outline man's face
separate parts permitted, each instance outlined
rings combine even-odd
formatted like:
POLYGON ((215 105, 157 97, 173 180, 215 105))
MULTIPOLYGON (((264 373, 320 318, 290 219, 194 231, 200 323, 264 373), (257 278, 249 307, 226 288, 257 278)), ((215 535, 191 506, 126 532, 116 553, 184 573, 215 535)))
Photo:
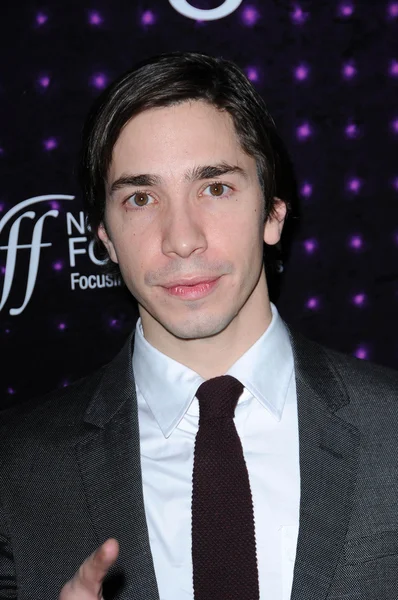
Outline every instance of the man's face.
POLYGON ((143 112, 126 124, 115 145, 108 177, 105 223, 98 232, 113 261, 118 263, 126 285, 138 301, 145 334, 148 339, 157 332, 183 339, 194 339, 214 336, 232 325, 237 318, 243 324, 257 317, 255 307, 261 305, 267 293, 262 265, 263 241, 274 244, 279 239, 281 224, 277 219, 268 220, 264 227, 263 197, 258 178, 255 160, 242 150, 230 116, 201 100, 143 112))

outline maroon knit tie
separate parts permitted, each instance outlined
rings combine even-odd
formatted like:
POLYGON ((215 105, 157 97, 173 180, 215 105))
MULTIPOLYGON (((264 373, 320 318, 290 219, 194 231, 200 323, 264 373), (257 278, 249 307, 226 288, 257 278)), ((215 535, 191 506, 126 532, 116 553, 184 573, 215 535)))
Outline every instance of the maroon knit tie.
POLYGON ((192 551, 194 596, 195 600, 259 600, 259 591, 253 508, 249 480, 241 443, 233 421, 234 412, 239 397, 243 390, 242 384, 231 376, 227 375, 208 380, 201 385, 197 392, 200 410, 199 429, 196 437, 193 474, 192 517, 192 551))

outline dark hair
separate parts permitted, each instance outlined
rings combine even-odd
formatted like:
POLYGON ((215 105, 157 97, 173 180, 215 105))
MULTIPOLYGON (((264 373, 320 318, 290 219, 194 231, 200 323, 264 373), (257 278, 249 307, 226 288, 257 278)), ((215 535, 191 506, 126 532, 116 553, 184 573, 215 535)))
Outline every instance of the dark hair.
MULTIPOLYGON (((133 117, 146 110, 157 107, 164 107, 190 100, 202 100, 231 115, 240 143, 245 152, 256 160, 259 179, 264 195, 265 220, 274 211, 274 196, 278 194, 278 182, 280 178, 281 160, 280 151, 282 146, 273 121, 263 100, 240 69, 233 63, 227 60, 193 52, 177 52, 154 57, 141 63, 114 82, 98 99, 88 117, 84 128, 80 170, 80 177, 89 227, 97 243, 97 252, 106 257, 106 251, 97 234, 97 228, 103 222, 106 197, 105 186, 114 146, 124 125, 133 117)), ((289 206, 289 198, 281 196, 289 206)))

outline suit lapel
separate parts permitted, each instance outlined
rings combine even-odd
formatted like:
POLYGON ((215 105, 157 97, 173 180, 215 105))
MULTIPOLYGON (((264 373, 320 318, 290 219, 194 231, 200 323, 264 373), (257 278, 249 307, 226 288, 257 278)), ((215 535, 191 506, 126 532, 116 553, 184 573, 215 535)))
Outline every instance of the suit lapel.
POLYGON ((76 445, 77 456, 84 485, 92 522, 100 544, 110 537, 115 537, 120 543, 120 556, 106 586, 111 598, 142 600, 159 600, 158 592, 149 541, 143 499, 136 392, 133 377, 131 355, 132 335, 118 356, 104 370, 104 374, 84 417, 88 435, 76 445))
POLYGON ((358 430, 338 416, 336 412, 350 402, 346 390, 322 348, 294 334, 292 341, 294 348, 298 406, 301 492, 300 507, 300 522, 291 600, 325 600, 338 562, 341 556, 353 505, 359 447, 359 435, 358 430))

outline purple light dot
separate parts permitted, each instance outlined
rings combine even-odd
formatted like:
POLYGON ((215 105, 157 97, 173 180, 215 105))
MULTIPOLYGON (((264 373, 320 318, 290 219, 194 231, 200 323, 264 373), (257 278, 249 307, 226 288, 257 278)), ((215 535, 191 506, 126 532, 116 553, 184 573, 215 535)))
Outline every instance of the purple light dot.
POLYGON ((48 87, 50 84, 50 77, 48 76, 40 76, 38 80, 39 85, 44 89, 48 88, 48 87))
POLYGON ((292 12, 290 13, 291 19, 295 24, 300 24, 298 25, 305 23, 308 17, 308 13, 304 12, 300 6, 296 4, 292 12))
POLYGON ((361 293, 354 295, 352 298, 353 303, 357 306, 363 306, 365 302, 366 298, 365 294, 364 293, 361 293))
POLYGON ((119 325, 119 320, 114 318, 112 319, 110 319, 109 324, 112 327, 118 327, 119 325))
POLYGON ((309 138, 312 134, 312 131, 310 126, 309 123, 304 123, 298 127, 296 131, 297 138, 300 140, 305 140, 309 138))
POLYGON ((7 393, 10 395, 14 395, 15 393, 15 389, 11 387, 8 387, 7 389, 7 393))
POLYGON ((308 198, 312 195, 313 188, 311 184, 306 182, 302 186, 300 192, 303 197, 308 198))
POLYGON ((10 333, 10 329, 6 328, 8 329, 5 329, 5 333, 8 334, 10 333))
POLYGON ((357 125, 354 123, 349 123, 345 128, 345 133, 346 137, 350 139, 354 139, 358 137, 359 133, 359 129, 357 125))
POLYGON ((362 187, 362 183, 360 179, 356 177, 349 179, 347 185, 348 190, 353 193, 358 193, 362 187))
POLYGON ((392 60, 390 63, 390 65, 389 72, 392 77, 398 77, 398 61, 396 60, 392 60))
POLYGON ((54 262, 52 266, 53 266, 53 270, 57 271, 61 271, 63 269, 63 265, 64 266, 62 261, 57 261, 55 262, 54 262))
POLYGON ((58 201, 52 200, 54 201, 50 201, 49 204, 50 207, 55 210, 59 210, 60 208, 60 203, 58 201))
POLYGON ((343 77, 347 80, 351 80, 355 77, 357 73, 357 69, 353 61, 351 61, 344 64, 342 69, 342 73, 343 77))
POLYGON ((63 331, 66 329, 66 324, 63 322, 62 322, 58 324, 58 330, 63 331))
POLYGON ((398 134, 398 118, 395 118, 391 123, 391 127, 393 132, 396 134, 398 134))
POLYGON ((395 178, 394 178, 392 183, 395 190, 396 191, 398 191, 398 177, 397 177, 395 178))
POLYGON ((309 74, 309 68, 307 65, 301 64, 295 68, 294 73, 295 78, 299 81, 303 81, 307 79, 309 74))
POLYGON ((354 354, 358 359, 365 360, 368 358, 368 352, 366 348, 362 347, 358 347, 355 351, 354 354))
POLYGON ((48 19, 48 16, 41 12, 39 12, 36 16, 36 23, 40 26, 46 23, 48 19))
POLYGON ((398 16, 398 2, 392 2, 388 7, 388 12, 391 18, 397 18, 398 16))
POLYGON ((1 146, 0 148, 0 155, 3 155, 4 154, 4 150, 1 146))
POLYGON ((102 24, 103 20, 102 16, 96 11, 91 11, 89 14, 89 23, 92 25, 97 26, 102 24))
POLYGON ((345 2, 341 4, 339 8, 339 14, 343 17, 351 17, 354 12, 354 8, 352 4, 350 3, 345 2))
POLYGON ((65 380, 62 382, 62 387, 68 387, 69 383, 69 381, 65 380))
POLYGON ((141 19, 141 23, 146 26, 152 25, 156 22, 156 18, 154 13, 150 10, 147 10, 142 13, 141 19))
POLYGON ((6 266, 1 266, 0 269, 1 274, 4 275, 5 275, 6 270, 5 267, 6 266))
POLYGON ((258 11, 255 7, 251 6, 246 6, 242 12, 242 19, 244 24, 248 26, 252 26, 256 24, 259 19, 260 15, 258 11))
POLYGON ((360 235, 355 235, 350 238, 349 243, 350 247, 357 250, 357 249, 361 249, 363 245, 363 241, 360 235))
POLYGON ((316 250, 318 245, 316 241, 317 240, 311 239, 307 239, 309 240, 305 240, 303 244, 305 249, 306 253, 311 254, 316 250))
POLYGON ((251 82, 258 82, 259 80, 259 72, 257 68, 258 67, 250 66, 252 67, 247 67, 246 72, 246 74, 248 78, 251 82))
POLYGON ((50 151, 56 148, 57 148, 58 144, 57 140, 54 138, 49 138, 45 140, 44 139, 43 143, 45 150, 50 151))
POLYGON ((3 212, 5 208, 5 206, 4 202, 0 202, 0 212, 3 212))
POLYGON ((91 79, 91 82, 94 87, 98 89, 103 89, 106 87, 107 83, 107 79, 105 75, 101 73, 96 73, 98 74, 93 75, 91 79))
POLYGON ((315 297, 312 297, 308 299, 306 303, 306 307, 311 310, 314 310, 318 308, 319 306, 319 299, 315 297))

